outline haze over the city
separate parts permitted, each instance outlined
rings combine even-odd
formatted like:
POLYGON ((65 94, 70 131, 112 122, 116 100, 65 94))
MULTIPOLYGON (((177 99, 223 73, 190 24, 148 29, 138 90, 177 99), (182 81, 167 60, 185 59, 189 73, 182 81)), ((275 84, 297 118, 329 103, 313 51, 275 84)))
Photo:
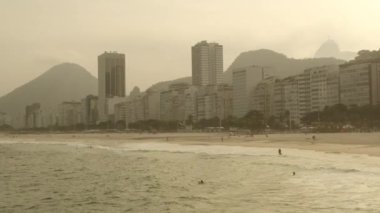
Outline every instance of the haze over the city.
POLYGON ((224 46, 224 69, 226 69, 241 52, 265 48, 285 54, 289 57, 300 58, 313 57, 315 52, 323 42, 330 38, 337 42, 341 50, 356 51, 363 49, 378 49, 380 45, 380 30, 377 26, 380 15, 378 11, 380 1, 344 1, 308 1, 296 0, 288 1, 266 0, 261 1, 237 0, 233 1, 221 0, 173 0, 169 1, 147 0, 124 1, 120 0, 104 1, 92 0, 42 1, 44 0, 14 1, 2 0, 0 4, 0 96, 33 79, 54 65, 65 62, 73 62, 81 65, 97 77, 97 56, 105 51, 118 51, 126 54, 126 65, 127 93, 134 85, 144 89, 157 82, 191 75, 191 54, 190 47, 201 40, 216 41, 224 46))

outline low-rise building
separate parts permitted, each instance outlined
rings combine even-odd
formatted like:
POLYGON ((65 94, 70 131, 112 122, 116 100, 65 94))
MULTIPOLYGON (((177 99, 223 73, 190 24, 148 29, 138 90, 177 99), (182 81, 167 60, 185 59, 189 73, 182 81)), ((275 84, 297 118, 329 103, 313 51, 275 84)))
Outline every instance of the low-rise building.
POLYGON ((4 125, 7 125, 12 126, 11 123, 11 119, 10 115, 6 114, 8 113, 0 112, 0 127, 4 125))
POLYGON ((115 106, 120 103, 123 103, 127 101, 127 97, 120 97, 116 96, 112 98, 107 98, 107 111, 108 121, 110 121, 114 123, 117 121, 117 118, 115 118, 115 106))
POLYGON ((39 103, 36 103, 26 106, 25 113, 25 128, 30 129, 43 127, 42 120, 41 106, 39 103))
POLYGON ((195 112, 195 118, 197 122, 203 119, 211 119, 216 117, 222 120, 232 115, 232 109, 233 111, 232 105, 233 105, 232 101, 232 97, 233 93, 232 87, 225 84, 221 84, 217 85, 212 85, 199 87, 196 93, 195 112))
POLYGON ((170 85, 169 90, 160 92, 160 120, 169 121, 183 121, 187 120, 185 110, 186 112, 186 107, 185 103, 186 99, 185 91, 190 87, 189 85, 184 83, 179 83, 181 84, 174 84, 170 85))
POLYGON ((274 75, 274 69, 270 67, 252 66, 247 67, 234 70, 232 75, 233 83, 233 116, 238 117, 243 117, 248 111, 252 110, 253 105, 252 101, 252 93, 257 84, 261 81, 266 78, 274 75))
POLYGON ((99 118, 98 117, 98 97, 93 95, 89 95, 82 99, 81 102, 82 107, 81 112, 81 116, 82 120, 81 123, 82 123, 87 127, 96 125, 99 118))
POLYGON ((81 123, 81 105, 82 107, 81 102, 80 102, 69 101, 61 103, 58 107, 58 126, 63 127, 72 127, 76 125, 81 123))
POLYGON ((274 96, 274 90, 277 79, 276 77, 268 77, 257 84, 252 93, 252 109, 258 111, 262 113, 266 119, 270 117, 270 116, 274 114, 274 104, 273 100, 274 96))

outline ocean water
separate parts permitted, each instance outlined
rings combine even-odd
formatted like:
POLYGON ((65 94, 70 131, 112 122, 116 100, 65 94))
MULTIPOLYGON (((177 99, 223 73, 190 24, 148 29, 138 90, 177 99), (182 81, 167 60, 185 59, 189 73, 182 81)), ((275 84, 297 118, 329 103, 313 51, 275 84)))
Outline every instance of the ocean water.
POLYGON ((29 141, 0 141, 0 212, 380 212, 380 160, 376 157, 286 149, 282 149, 283 155, 278 157, 277 149, 222 146, 181 145, 157 143, 128 143, 116 145, 97 145, 84 141, 80 143, 29 141), (201 179, 205 184, 198 184, 201 179))

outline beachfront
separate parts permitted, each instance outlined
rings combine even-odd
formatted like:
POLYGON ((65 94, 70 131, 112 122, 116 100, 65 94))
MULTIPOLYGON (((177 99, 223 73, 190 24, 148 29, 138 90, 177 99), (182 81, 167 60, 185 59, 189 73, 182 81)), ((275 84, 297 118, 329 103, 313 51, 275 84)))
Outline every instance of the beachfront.
POLYGON ((250 136, 246 135, 242 135, 232 136, 227 133, 159 133, 155 134, 143 133, 85 133, 45 134, 0 134, 0 140, 29 142, 37 140, 40 141, 47 141, 82 142, 101 145, 104 144, 112 145, 110 144, 119 145, 125 143, 143 143, 147 142, 162 143, 172 143, 186 145, 220 145, 231 146, 279 148, 285 149, 287 148, 305 150, 311 150, 334 153, 364 154, 374 156, 380 156, 380 132, 372 133, 310 133, 306 134, 302 133, 282 134, 263 134, 250 136), (315 135, 315 140, 311 139, 315 135))

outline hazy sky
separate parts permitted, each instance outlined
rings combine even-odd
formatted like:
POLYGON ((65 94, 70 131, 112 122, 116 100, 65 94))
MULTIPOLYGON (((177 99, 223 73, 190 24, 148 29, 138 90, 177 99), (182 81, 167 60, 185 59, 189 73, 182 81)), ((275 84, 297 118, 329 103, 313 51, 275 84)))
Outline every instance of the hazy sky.
POLYGON ((224 68, 226 69, 240 52, 262 48, 271 49, 296 58, 312 57, 322 42, 330 38, 336 40, 342 50, 379 49, 380 45, 380 0, 316 0, 312 1, 304 0, 0 0, 0 96, 5 94, 41 74, 52 66, 64 62, 79 63, 97 77, 97 56, 107 50, 114 50, 126 54, 127 72, 127 93, 136 85, 143 89, 157 82, 191 75, 191 46, 201 40, 216 41, 224 46, 224 68))

